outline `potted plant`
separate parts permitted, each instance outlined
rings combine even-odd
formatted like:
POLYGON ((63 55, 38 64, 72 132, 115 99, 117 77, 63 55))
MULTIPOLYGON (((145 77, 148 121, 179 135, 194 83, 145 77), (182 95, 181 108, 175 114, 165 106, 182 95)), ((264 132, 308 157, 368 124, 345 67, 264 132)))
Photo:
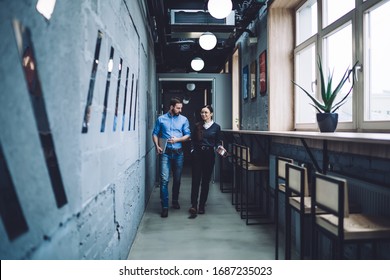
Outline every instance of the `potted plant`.
POLYGON ((311 104, 318 112, 316 116, 318 125, 321 132, 334 132, 336 129, 338 121, 338 114, 335 112, 348 100, 346 100, 349 95, 352 91, 354 85, 355 79, 355 73, 358 62, 357 61, 351 69, 347 69, 336 87, 332 90, 333 76, 333 72, 328 74, 326 81, 320 57, 318 57, 318 66, 320 74, 320 80, 321 100, 319 100, 302 87, 293 81, 293 83, 301 89, 313 102, 313 104, 311 104), (336 97, 340 92, 346 82, 350 77, 352 73, 352 82, 350 87, 341 100, 335 103, 336 97))

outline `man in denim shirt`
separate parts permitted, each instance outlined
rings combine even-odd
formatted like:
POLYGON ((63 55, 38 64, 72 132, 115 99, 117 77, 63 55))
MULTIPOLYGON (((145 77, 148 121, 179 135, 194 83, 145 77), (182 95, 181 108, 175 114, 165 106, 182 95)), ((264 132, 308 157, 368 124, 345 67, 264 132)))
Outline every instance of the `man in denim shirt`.
POLYGON ((177 98, 172 98, 170 102, 170 108, 168 112, 157 119, 153 130, 152 136, 156 151, 160 156, 160 196, 162 207, 161 217, 166 218, 168 215, 169 199, 168 188, 170 169, 172 168, 173 177, 172 196, 172 207, 175 209, 181 209, 178 201, 181 177, 184 160, 184 156, 181 142, 187 141, 190 137, 189 121, 185 116, 180 115, 183 105, 182 101, 177 98), (166 148, 159 145, 159 137, 167 140, 166 148))

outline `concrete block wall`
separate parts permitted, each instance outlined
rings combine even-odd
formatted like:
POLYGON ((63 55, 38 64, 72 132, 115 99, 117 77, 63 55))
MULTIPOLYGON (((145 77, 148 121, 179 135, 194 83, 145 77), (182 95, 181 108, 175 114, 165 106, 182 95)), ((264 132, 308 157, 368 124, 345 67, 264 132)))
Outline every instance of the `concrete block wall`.
POLYGON ((0 44, 0 105, 1 176, 10 175, 11 183, 2 188, 0 235, 0 259, 126 259, 155 181, 156 165, 148 120, 154 123, 156 103, 155 92, 156 84, 153 44, 148 29, 144 1, 122 0, 57 1, 52 17, 48 22, 35 9, 36 1, 18 1, 6 0, 0 2, 0 33, 2 37, 0 44), (41 86, 40 108, 34 108, 22 65, 22 59, 17 46, 13 19, 28 30, 35 60, 35 70, 41 86), (51 151, 55 154, 66 201, 58 206, 51 176, 50 166, 46 160, 42 135, 51 135, 54 147, 51 151), (82 125, 86 106, 97 39, 100 30, 102 37, 89 120, 88 133, 82 133, 82 125), (17 227, 16 222, 5 223, 6 218, 11 216, 18 203, 27 227, 10 237, 9 233, 17 227), (105 131, 101 132, 102 115, 107 86, 108 66, 111 48, 114 48, 113 65, 108 93, 105 131), (129 69, 124 130, 121 130, 127 68, 129 69), (17 203, 6 202, 3 190, 15 194, 17 203), (117 129, 113 129, 117 93, 119 91, 117 129), (119 63, 122 58, 123 63, 119 88, 119 63), (42 117, 46 113, 47 125, 42 130, 42 117), (134 74, 133 92, 131 85, 134 74), (126 128, 131 123, 131 129, 126 128))

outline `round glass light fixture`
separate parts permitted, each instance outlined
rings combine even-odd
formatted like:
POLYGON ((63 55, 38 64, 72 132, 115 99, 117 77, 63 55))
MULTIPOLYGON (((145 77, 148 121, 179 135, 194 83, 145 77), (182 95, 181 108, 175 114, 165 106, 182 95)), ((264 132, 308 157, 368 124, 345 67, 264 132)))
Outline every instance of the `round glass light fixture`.
POLYGON ((217 43, 217 39, 215 35, 212 33, 210 32, 206 32, 202 34, 199 39, 199 43, 202 48, 202 49, 206 50, 210 50, 214 48, 215 47, 217 43))
POLYGON ((184 105, 189 104, 190 100, 190 97, 187 95, 185 95, 183 99, 183 104, 186 104, 184 105))
POLYGON ((221 19, 225 18, 231 13, 232 9, 232 1, 230 0, 209 0, 208 3, 208 10, 209 12, 214 18, 221 19))
POLYGON ((202 70, 204 66, 204 61, 199 57, 195 57, 191 62, 191 66, 193 70, 198 71, 202 70))
POLYGON ((186 87, 188 91, 193 91, 194 90, 196 86, 195 83, 188 83, 187 82, 186 87))

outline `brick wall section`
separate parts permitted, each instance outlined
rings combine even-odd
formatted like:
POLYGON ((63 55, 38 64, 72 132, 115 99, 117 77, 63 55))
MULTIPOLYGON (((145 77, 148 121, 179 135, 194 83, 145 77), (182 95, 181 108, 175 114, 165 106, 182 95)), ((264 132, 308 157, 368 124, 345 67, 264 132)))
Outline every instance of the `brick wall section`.
MULTIPOLYGON (((390 159, 374 157, 368 157, 368 156, 336 152, 329 151, 329 162, 331 166, 331 170, 338 173, 370 182, 390 188, 390 175, 388 171, 390 170, 390 159)), ((310 164, 311 160, 303 146, 275 143, 272 144, 271 154, 283 156, 295 159, 301 162, 310 164)), ((322 151, 315 148, 311 150, 320 167, 322 167, 322 151)))
MULTIPOLYGON (((333 151, 329 151, 329 162, 332 168, 331 175, 345 177, 348 181, 349 199, 358 205, 363 213, 384 216, 390 218, 390 178, 389 174, 390 166, 390 159, 386 158, 373 157, 348 153, 342 153, 333 151)), ((291 158, 300 163, 304 163, 309 164, 312 174, 314 170, 309 157, 304 147, 297 145, 273 142, 271 145, 270 168, 270 183, 274 188, 275 182, 274 168, 276 155, 291 158)), ((377 256, 381 259, 390 259, 390 243, 379 243, 377 246, 377 256)), ((331 258, 330 253, 330 242, 324 238, 321 241, 322 248, 325 248, 322 256, 325 260, 331 258)), ((353 259, 357 259, 357 250, 356 246, 345 246, 345 254, 347 258, 353 259)), ((361 249, 362 259, 372 259, 371 251, 371 244, 366 244, 361 249)), ((319 165, 322 167, 322 150, 313 147, 311 150, 319 165)), ((283 228, 284 222, 284 202, 280 201, 281 225, 283 228)), ((299 226, 295 225, 296 229, 299 226)))
POLYGON ((258 43, 249 45, 248 43, 250 34, 245 31, 236 44, 240 46, 240 50, 242 62, 242 69, 240 69, 241 73, 246 65, 249 69, 251 64, 254 60, 256 63, 257 78, 256 85, 257 83, 256 96, 252 99, 249 91, 248 98, 244 100, 243 96, 240 96, 241 110, 240 123, 241 129, 267 131, 269 122, 268 115, 269 106, 268 91, 260 96, 259 81, 259 56, 267 47, 267 23, 266 10, 262 9, 259 13, 259 17, 252 23, 247 28, 252 31, 254 35, 258 39, 258 43))

